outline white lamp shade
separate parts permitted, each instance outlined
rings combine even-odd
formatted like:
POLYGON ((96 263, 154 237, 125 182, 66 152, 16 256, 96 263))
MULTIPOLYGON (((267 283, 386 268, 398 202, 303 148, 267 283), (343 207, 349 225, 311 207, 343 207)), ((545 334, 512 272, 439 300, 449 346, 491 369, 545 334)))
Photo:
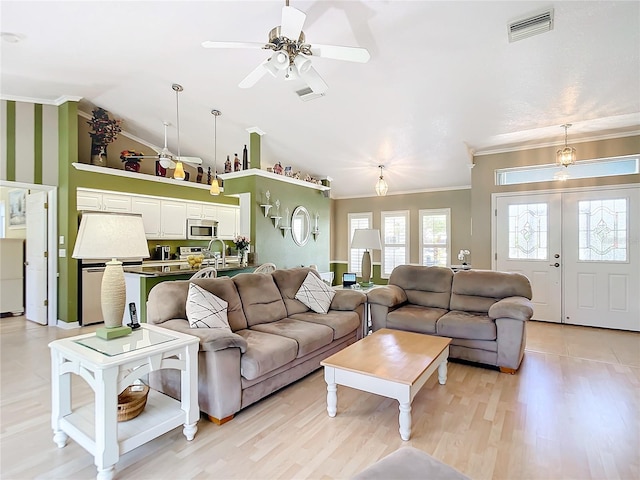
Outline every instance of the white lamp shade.
POLYGON ((355 248, 362 249, 371 250, 375 249, 380 250, 382 249, 380 237, 380 233, 378 229, 356 229, 354 232, 351 244, 351 248, 355 248))
POLYGON ((133 214, 97 212, 83 212, 79 229, 72 257, 78 259, 101 259, 110 258, 114 259, 145 258, 150 257, 141 214, 133 214))

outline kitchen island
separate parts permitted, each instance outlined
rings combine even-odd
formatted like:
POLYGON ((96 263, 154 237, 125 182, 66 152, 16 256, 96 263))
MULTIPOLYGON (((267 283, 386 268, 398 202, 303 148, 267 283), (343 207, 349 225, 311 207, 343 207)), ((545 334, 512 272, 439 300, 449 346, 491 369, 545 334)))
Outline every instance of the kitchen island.
MULTIPOLYGON (((136 304, 136 309, 138 313, 138 321, 142 322, 146 322, 146 303, 149 292, 154 286, 161 282, 171 280, 189 280, 199 269, 193 268, 183 262, 166 262, 166 264, 140 265, 123 266, 126 286, 126 299, 127 305, 132 302, 136 304)), ((252 272, 260 265, 256 264, 249 264, 245 266, 241 266, 232 263, 217 269, 218 276, 227 276, 231 277, 239 273, 252 272)), ((129 312, 126 308, 124 322, 125 325, 129 323, 129 312)))

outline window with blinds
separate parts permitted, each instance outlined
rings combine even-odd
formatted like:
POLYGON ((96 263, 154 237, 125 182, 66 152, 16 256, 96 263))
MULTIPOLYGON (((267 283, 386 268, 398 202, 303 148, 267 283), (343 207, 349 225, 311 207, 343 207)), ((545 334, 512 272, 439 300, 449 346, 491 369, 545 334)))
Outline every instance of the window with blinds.
POLYGON ((365 249, 351 248, 351 242, 353 238, 354 231, 357 229, 368 229, 372 228, 372 212, 367 212, 365 213, 352 213, 348 214, 348 229, 349 235, 348 242, 349 248, 348 271, 360 275, 361 273, 362 257, 364 253, 365 249))
POLYGON ((382 278, 388 278, 395 267, 401 265, 409 263, 409 210, 405 211, 382 212, 381 224, 382 226, 382 241, 383 245, 382 256, 382 278))
POLYGON ((450 266, 450 209, 430 209, 428 210, 419 210, 420 226, 420 264, 426 266, 450 266))

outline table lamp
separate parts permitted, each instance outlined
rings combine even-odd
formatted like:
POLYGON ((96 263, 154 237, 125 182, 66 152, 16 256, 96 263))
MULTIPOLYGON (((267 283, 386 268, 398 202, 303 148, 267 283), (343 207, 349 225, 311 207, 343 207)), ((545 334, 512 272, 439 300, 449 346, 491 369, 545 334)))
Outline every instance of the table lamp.
POLYGON ((354 232, 350 248, 365 249, 363 254, 361 267, 362 275, 361 273, 362 279, 361 286, 370 286, 374 284, 370 281, 372 265, 371 258, 369 251, 374 249, 381 250, 382 248, 380 238, 380 233, 378 229, 356 229, 354 232))
POLYGON ((102 212, 83 212, 72 256, 77 259, 108 259, 101 286, 101 306, 105 327, 99 329, 95 332, 100 338, 109 339, 120 337, 131 333, 131 327, 121 325, 125 310, 126 296, 126 288, 121 259, 137 259, 150 257, 141 214, 112 213, 102 212))

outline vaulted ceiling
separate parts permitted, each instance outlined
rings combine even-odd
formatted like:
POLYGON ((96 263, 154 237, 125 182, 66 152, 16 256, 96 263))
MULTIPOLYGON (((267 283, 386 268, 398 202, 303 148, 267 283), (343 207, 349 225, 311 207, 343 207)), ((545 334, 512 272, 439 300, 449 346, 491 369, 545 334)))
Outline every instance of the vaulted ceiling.
POLYGON ((171 122, 168 147, 176 152, 176 105, 172 82, 185 87, 180 96, 180 130, 181 154, 202 157, 207 165, 214 166, 212 107, 223 111, 217 123, 218 166, 248 143, 247 128, 256 127, 265 132, 262 138, 262 166, 279 162, 316 177, 332 176, 332 197, 371 196, 382 163, 390 194, 470 185, 471 154, 543 144, 561 144, 564 140, 563 123, 572 123, 568 141, 624 135, 640 132, 640 2, 630 1, 497 2, 365 1, 291 0, 290 5, 308 14, 303 29, 309 43, 366 47, 372 59, 364 64, 313 57, 313 65, 329 86, 326 96, 305 102, 294 93, 301 85, 266 75, 252 89, 240 89, 237 84, 270 54, 262 49, 202 49, 202 41, 267 42, 269 31, 279 24, 284 1, 126 1, 38 2, 0 2, 1 58, 0 95, 6 99, 53 102, 66 96, 82 97, 80 108, 87 112, 98 105, 123 121, 123 129, 154 145, 162 146, 163 121, 171 122), (550 7, 554 8, 554 26, 552 31, 512 43, 507 38, 507 23, 550 7))

